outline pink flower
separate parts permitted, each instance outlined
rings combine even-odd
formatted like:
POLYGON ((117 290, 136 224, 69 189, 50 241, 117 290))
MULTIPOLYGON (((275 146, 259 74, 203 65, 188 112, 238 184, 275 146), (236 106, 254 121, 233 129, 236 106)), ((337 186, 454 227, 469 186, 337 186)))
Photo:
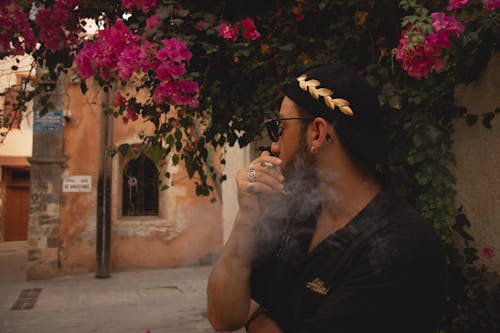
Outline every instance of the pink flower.
POLYGON ((129 81, 134 72, 138 71, 141 65, 140 58, 141 51, 138 46, 132 48, 123 50, 119 56, 119 60, 117 64, 119 70, 119 74, 121 78, 125 81, 129 81))
POLYGON ((447 16, 442 12, 435 12, 431 14, 432 21, 432 25, 437 33, 438 32, 443 30, 455 36, 456 37, 460 35, 464 30, 463 24, 459 23, 454 16, 447 16))
POLYGON ((44 44, 46 48, 53 52, 61 50, 67 47, 75 47, 78 43, 78 34, 81 29, 79 25, 79 22, 73 11, 80 1, 74 0, 56 0, 50 8, 40 7, 37 12, 35 19, 35 25, 40 29, 39 36, 42 43, 44 44), (57 21, 57 25, 53 23, 57 21))
POLYGON ((449 4, 446 8, 446 10, 450 11, 454 9, 458 9, 464 7, 468 2, 468 0, 450 0, 449 3, 449 4))
POLYGON ((128 109, 127 107, 126 113, 127 111, 127 115, 130 120, 135 121, 138 119, 138 115, 135 109, 134 109, 130 107, 128 109))
POLYGON ((94 61, 95 45, 90 43, 86 43, 80 51, 76 55, 74 60, 78 71, 80 76, 84 79, 88 79, 94 75, 93 65, 94 61))
POLYGON ((196 23, 195 28, 200 31, 206 30, 205 29, 206 22, 203 20, 201 20, 196 23))
POLYGON ((122 0, 122 3, 123 7, 129 10, 133 10, 135 9, 143 11, 145 13, 147 13, 154 10, 158 7, 158 3, 157 0, 122 0))
POLYGON ((183 92, 189 94, 196 94, 199 92, 199 88, 197 83, 192 81, 181 81, 180 83, 180 87, 183 92))
POLYGON ((484 249, 483 247, 482 253, 483 257, 487 259, 492 259, 494 256, 494 251, 493 249, 489 247, 485 247, 484 249))
POLYGON ((146 19, 146 26, 148 29, 152 29, 158 25, 161 21, 161 18, 159 14, 154 14, 146 19))
POLYGON ((485 0, 484 3, 484 9, 487 11, 494 11, 500 8, 500 0, 485 0))
POLYGON ((448 34, 444 31, 430 34, 425 37, 423 43, 412 43, 410 40, 410 33, 422 33, 418 30, 413 30, 410 26, 407 30, 403 31, 396 53, 396 59, 401 62, 403 69, 408 72, 409 75, 418 79, 425 78, 432 72, 440 72, 444 70, 446 66, 446 64, 441 58, 443 48, 447 47, 451 45, 448 34))
POLYGON ((236 41, 238 37, 237 35, 238 31, 238 24, 232 25, 226 23, 222 23, 219 27, 218 31, 220 36, 226 39, 229 39, 233 41, 236 41))
POLYGON ((122 93, 118 92, 117 92, 114 98, 114 106, 116 107, 120 107, 125 105, 126 101, 125 97, 120 94, 122 93))
POLYGON ((243 32, 243 36, 246 38, 251 40, 255 40, 259 38, 260 34, 257 30, 254 21, 250 18, 246 18, 240 22, 243 32))
POLYGON ((0 7, 0 54, 11 52, 15 55, 21 55, 32 50, 35 46, 37 41, 34 33, 30 25, 28 17, 28 13, 24 11, 17 1, 5 0, 0 7))
POLYGON ((154 100, 155 104, 160 105, 166 103, 170 105, 179 106, 184 105, 188 105, 193 108, 198 107, 199 103, 197 95, 199 91, 198 85, 196 82, 188 81, 174 82, 170 82, 166 81, 161 83, 155 90, 154 95, 154 100))
POLYGON ((168 60, 174 62, 190 61, 192 54, 187 48, 186 43, 175 38, 171 38, 162 40, 163 48, 159 50, 156 55, 158 59, 163 61, 168 60))
POLYGON ((165 104, 163 103, 167 102, 168 98, 176 93, 177 88, 175 83, 166 81, 168 82, 163 82, 158 85, 159 86, 155 89, 153 98, 155 103, 155 104, 160 105, 165 104))
POLYGON ((185 68, 182 64, 178 64, 167 62, 159 65, 156 70, 157 77, 162 81, 172 79, 170 78, 176 79, 183 75, 185 72, 185 68))
POLYGON ((292 8, 292 12, 295 16, 296 21, 299 22, 303 21, 304 19, 304 15, 303 15, 301 6, 295 6, 292 8))
POLYGON ((87 78, 93 75, 93 73, 97 73, 102 79, 107 80, 119 74, 125 79, 141 64, 136 63, 137 59, 133 59, 133 57, 139 58, 140 52, 137 51, 138 47, 139 37, 131 32, 122 21, 117 21, 114 25, 106 29, 99 31, 94 41, 86 43, 82 49, 76 55, 75 60, 79 72, 82 78, 87 78))
POLYGON ((430 46, 431 45, 436 46, 440 48, 447 48, 451 47, 451 42, 448 34, 444 32, 439 32, 437 33, 433 33, 426 36, 426 40, 430 46))

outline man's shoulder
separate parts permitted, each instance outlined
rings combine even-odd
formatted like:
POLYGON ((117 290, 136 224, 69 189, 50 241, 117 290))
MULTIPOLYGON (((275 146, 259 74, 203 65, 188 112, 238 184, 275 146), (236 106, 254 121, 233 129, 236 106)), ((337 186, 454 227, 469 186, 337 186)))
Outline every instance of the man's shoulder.
POLYGON ((390 203, 386 212, 377 223, 379 228, 372 233, 367 240, 367 244, 371 258, 382 263, 403 265, 405 266, 412 265, 415 267, 422 265, 428 265, 432 262, 439 265, 444 259, 444 254, 443 245, 436 230, 433 227, 431 222, 422 217, 422 215, 405 200, 400 198, 394 194, 389 194, 387 199, 390 203))

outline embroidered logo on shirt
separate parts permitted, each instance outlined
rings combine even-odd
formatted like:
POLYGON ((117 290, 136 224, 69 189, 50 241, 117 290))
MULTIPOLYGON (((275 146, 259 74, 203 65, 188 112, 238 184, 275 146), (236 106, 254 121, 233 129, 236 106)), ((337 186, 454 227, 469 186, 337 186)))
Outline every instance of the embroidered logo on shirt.
POLYGON ((326 286, 324 281, 322 281, 318 278, 317 278, 312 281, 310 281, 306 283, 306 287, 311 290, 322 295, 328 295, 330 289, 331 288, 326 286))

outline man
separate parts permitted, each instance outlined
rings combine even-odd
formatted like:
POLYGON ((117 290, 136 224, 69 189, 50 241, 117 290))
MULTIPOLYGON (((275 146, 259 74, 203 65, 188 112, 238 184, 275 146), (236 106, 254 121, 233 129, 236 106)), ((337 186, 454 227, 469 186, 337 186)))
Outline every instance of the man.
POLYGON ((208 284, 208 318, 217 331, 229 331, 245 326, 248 332, 346 333, 355 332, 413 332, 418 333, 435 332, 440 320, 445 288, 445 258, 439 240, 430 224, 419 216, 410 206, 382 187, 376 177, 375 164, 387 162, 387 138, 382 126, 376 94, 371 87, 352 70, 342 65, 323 65, 308 69, 284 89, 285 96, 277 119, 266 123, 272 142, 272 156, 266 152, 237 174, 239 210, 232 233, 212 271, 208 284))

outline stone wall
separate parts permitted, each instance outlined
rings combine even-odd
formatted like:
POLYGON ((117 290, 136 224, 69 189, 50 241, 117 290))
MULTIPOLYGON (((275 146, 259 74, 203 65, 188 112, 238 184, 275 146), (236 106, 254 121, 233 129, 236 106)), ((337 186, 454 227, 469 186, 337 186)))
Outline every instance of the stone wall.
MULTIPOLYGON (((216 204, 210 203, 210 198, 198 198, 195 193, 194 182, 188 178, 182 164, 176 167, 166 166, 173 176, 174 184, 169 190, 160 193, 159 216, 121 217, 122 170, 127 159, 119 155, 115 155, 113 162, 111 213, 112 214, 111 263, 113 269, 162 268, 201 263, 218 251, 222 245, 222 211, 220 197, 216 204)), ((67 161, 64 175, 92 175, 92 191, 88 193, 63 193, 61 209, 61 269, 64 274, 69 274, 93 271, 96 265, 95 249, 96 245, 96 211, 99 145, 102 117, 99 102, 103 97, 97 89, 91 90, 84 96, 80 93, 78 84, 70 84, 68 90, 71 106, 71 117, 65 126, 65 154, 67 161)), ((116 145, 124 143, 138 144, 137 132, 152 130, 140 119, 125 125, 119 117, 114 122, 114 141, 116 145)))
MULTIPOLYGON (((454 146, 457 162, 454 172, 457 178, 457 206, 463 206, 466 214, 472 224, 471 233, 476 240, 475 245, 480 251, 481 261, 487 264, 492 269, 500 273, 500 113, 491 121, 492 129, 487 129, 479 122, 470 128, 462 119, 454 124, 456 129, 454 146), (488 249, 492 249, 493 258, 488 253, 488 249)), ((458 105, 465 106, 470 114, 481 115, 488 112, 493 112, 500 107, 500 53, 497 53, 490 61, 486 70, 478 81, 465 86, 458 86, 455 91, 455 97, 458 105)))

